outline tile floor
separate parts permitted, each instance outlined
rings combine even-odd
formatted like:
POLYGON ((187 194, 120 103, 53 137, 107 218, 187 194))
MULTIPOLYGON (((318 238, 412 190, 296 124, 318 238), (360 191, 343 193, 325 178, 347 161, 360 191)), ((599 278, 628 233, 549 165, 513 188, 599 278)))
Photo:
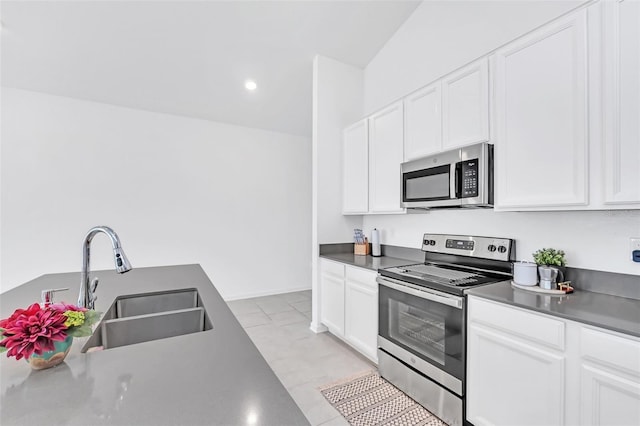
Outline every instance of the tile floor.
POLYGON ((328 333, 315 334, 309 328, 311 317, 311 290, 228 302, 229 306, 264 357, 313 426, 348 425, 340 415, 323 397, 317 388, 375 368, 373 364, 341 341, 328 333))

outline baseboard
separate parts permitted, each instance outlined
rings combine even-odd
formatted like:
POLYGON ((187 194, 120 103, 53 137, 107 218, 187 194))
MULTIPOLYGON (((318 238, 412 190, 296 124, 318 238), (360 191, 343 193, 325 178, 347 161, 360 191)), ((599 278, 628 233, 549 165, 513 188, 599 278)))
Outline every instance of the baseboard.
POLYGON ((222 297, 226 301, 230 301, 244 299, 274 295, 300 291, 304 291, 311 290, 311 286, 306 286, 302 287, 299 287, 283 289, 273 290, 268 290, 261 292, 255 292, 240 294, 229 296, 222 297))
POLYGON ((310 326, 310 330, 317 334, 318 333, 320 333, 328 331, 328 328, 320 323, 315 323, 311 322, 310 326))

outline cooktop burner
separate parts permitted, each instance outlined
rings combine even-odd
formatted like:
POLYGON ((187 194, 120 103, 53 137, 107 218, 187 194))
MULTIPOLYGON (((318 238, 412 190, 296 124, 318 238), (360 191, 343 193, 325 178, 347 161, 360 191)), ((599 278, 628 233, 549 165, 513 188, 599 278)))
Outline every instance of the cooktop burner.
POLYGON ((424 234, 422 250, 426 252, 424 263, 420 263, 382 269, 379 270, 380 275, 402 282, 407 282, 415 285, 437 289, 451 294, 463 294, 465 289, 474 286, 494 283, 509 279, 510 262, 515 256, 513 247, 514 241, 510 239, 453 235, 424 234))
POLYGON ((485 277, 477 273, 468 272, 460 270, 450 269, 443 266, 439 266, 427 264, 416 264, 392 268, 386 270, 405 276, 413 277, 430 282, 435 282, 446 285, 457 286, 469 286, 477 283, 485 277))

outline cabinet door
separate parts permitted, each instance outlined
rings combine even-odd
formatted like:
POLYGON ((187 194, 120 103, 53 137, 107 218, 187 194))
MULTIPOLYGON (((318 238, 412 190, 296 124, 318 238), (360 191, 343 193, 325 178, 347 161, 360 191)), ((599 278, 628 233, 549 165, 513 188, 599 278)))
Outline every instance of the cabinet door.
POLYGON ((443 78, 442 82, 443 128, 443 148, 447 149, 480 142, 489 141, 489 92, 488 63, 487 58, 483 59, 469 65, 443 78))
POLYGON ((496 207, 506 210, 551 209, 567 206, 583 206, 587 204, 588 143, 587 134, 587 58, 586 9, 553 22, 495 52, 496 70, 495 82, 496 94, 496 118, 497 136, 495 153, 496 161, 496 207))
POLYGON ((564 425, 564 359, 563 355, 549 351, 535 345, 527 344, 507 334, 477 325, 471 325, 468 329, 467 406, 467 420, 477 426, 488 425, 564 425))
POLYGON ((378 307, 378 294, 377 285, 375 279, 377 274, 375 272, 363 271, 353 271, 357 268, 351 268, 347 267, 347 275, 345 291, 345 304, 346 308, 345 319, 345 336, 346 340, 374 362, 377 362, 378 307), (358 273, 363 277, 361 278, 350 276, 352 271, 358 273))
POLYGON ((604 125, 605 135, 604 152, 605 162, 604 166, 605 184, 604 202, 611 205, 630 204, 640 209, 640 114, 640 2, 628 0, 604 2, 604 35, 605 39, 603 53, 604 75, 604 125))
POLYGON ((588 328, 583 326, 580 335, 580 424, 585 426, 590 425, 640 425, 640 339, 622 337, 613 334, 588 328))
POLYGON ((370 154, 369 173, 370 213, 400 213, 405 211, 400 207, 401 198, 401 179, 400 166, 403 160, 403 102, 398 102, 370 117, 369 126, 369 144, 370 154))
POLYGON ((321 294, 321 322, 328 327, 332 333, 342 337, 344 334, 344 311, 345 307, 344 300, 344 265, 325 262, 322 261, 320 278, 321 294))
POLYGON ((410 95, 404 99, 404 159, 407 161, 441 151, 442 147, 441 81, 439 81, 410 95))
POLYGON ((360 214, 367 213, 368 209, 368 195, 369 191, 368 182, 368 129, 367 120, 365 119, 344 130, 343 135, 343 214, 360 214))

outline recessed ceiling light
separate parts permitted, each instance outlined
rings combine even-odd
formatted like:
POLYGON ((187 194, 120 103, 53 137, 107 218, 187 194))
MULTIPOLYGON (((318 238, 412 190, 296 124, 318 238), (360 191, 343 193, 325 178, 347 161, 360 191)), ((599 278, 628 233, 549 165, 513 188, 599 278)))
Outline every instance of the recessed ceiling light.
POLYGON ((245 88, 250 91, 252 91, 256 90, 257 86, 256 82, 252 80, 247 80, 245 83, 245 88))

